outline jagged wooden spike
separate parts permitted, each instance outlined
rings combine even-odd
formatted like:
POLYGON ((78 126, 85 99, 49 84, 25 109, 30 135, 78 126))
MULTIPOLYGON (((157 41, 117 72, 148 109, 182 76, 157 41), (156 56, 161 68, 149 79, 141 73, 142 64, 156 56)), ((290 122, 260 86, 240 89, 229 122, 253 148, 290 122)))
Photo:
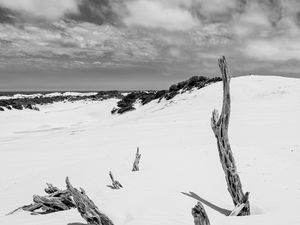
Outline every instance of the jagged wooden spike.
POLYGON ((112 183, 112 185, 106 185, 109 187, 113 189, 118 189, 123 188, 123 187, 119 181, 115 180, 111 171, 110 170, 109 175, 110 176, 112 183))
POLYGON ((137 149, 135 160, 133 164, 133 168, 132 171, 139 171, 139 163, 141 156, 141 154, 139 152, 139 146, 137 149))
POLYGON ((197 201, 197 206, 196 204, 194 208, 192 208, 192 212, 191 212, 194 219, 194 224, 197 225, 210 225, 210 222, 206 212, 203 206, 200 201, 198 203, 197 201))
POLYGON ((223 83, 223 100, 222 111, 220 117, 217 110, 214 110, 212 114, 211 125, 217 141, 218 150, 221 164, 224 171, 227 184, 228 190, 232 198, 233 202, 235 206, 245 203, 245 204, 239 215, 250 215, 250 206, 249 201, 247 196, 243 193, 242 186, 237 170, 235 162, 231 148, 229 143, 228 132, 228 128, 230 116, 231 107, 230 88, 230 77, 228 74, 228 69, 225 57, 219 58, 219 67, 222 75, 223 83), (246 198, 246 202, 244 202, 246 198))

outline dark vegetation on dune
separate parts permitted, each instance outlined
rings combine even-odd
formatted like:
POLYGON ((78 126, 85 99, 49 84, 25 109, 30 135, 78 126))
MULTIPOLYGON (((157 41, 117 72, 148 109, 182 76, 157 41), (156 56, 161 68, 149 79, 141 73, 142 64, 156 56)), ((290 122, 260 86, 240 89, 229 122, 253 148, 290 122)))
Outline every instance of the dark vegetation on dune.
POLYGON ((0 111, 16 109, 17 110, 27 109, 34 110, 39 110, 38 105, 50 104, 56 102, 60 102, 67 101, 72 102, 82 100, 100 101, 112 98, 121 99, 117 103, 116 107, 112 109, 111 114, 122 114, 129 111, 135 110, 134 105, 137 101, 144 105, 154 100, 159 99, 159 100, 163 99, 169 100, 173 98, 177 95, 195 88, 199 89, 210 84, 223 80, 219 77, 212 78, 208 78, 203 76, 194 76, 189 79, 170 86, 168 90, 153 91, 133 91, 128 94, 124 96, 121 91, 101 91, 94 95, 86 96, 42 96, 31 98, 26 98, 0 99, 0 111))
POLYGON ((26 109, 39 110, 37 106, 35 105, 39 105, 50 104, 56 102, 60 102, 67 101, 72 102, 82 100, 86 100, 99 101, 112 98, 121 98, 123 97, 120 91, 101 91, 97 93, 97 94, 89 96, 42 96, 31 98, 22 98, 10 99, 0 100, 0 111, 4 111, 5 108, 9 110, 15 109, 19 110, 26 109))
POLYGON ((134 103, 139 102, 144 105, 154 100, 158 99, 160 100, 164 98, 167 100, 169 100, 173 98, 177 95, 184 92, 189 91, 194 88, 200 89, 208 85, 223 80, 219 77, 209 78, 202 76, 194 76, 189 79, 170 86, 168 90, 152 91, 134 91, 125 96, 117 103, 117 107, 116 107, 110 112, 113 114, 115 113, 122 114, 129 111, 135 110, 134 103))

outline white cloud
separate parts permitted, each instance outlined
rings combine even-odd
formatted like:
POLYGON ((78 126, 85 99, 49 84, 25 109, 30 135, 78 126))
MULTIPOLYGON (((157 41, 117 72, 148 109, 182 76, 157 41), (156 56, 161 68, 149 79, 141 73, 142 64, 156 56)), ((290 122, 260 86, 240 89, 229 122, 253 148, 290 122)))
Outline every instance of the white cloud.
POLYGON ((126 3, 129 14, 124 20, 127 25, 140 26, 150 28, 163 28, 169 30, 187 30, 192 28, 198 25, 197 19, 193 17, 189 11, 183 8, 176 6, 171 6, 166 4, 162 1, 138 0, 130 1, 126 3))
POLYGON ((258 40, 248 41, 245 46, 245 48, 241 49, 247 56, 256 59, 270 61, 277 61, 296 60, 300 60, 300 45, 299 38, 295 39, 283 38, 276 38, 274 39, 262 40, 258 40))
POLYGON ((268 9, 264 9, 261 5, 256 2, 252 1, 254 2, 250 2, 242 13, 238 13, 233 16, 232 25, 232 30, 235 35, 239 38, 245 38, 255 36, 259 37, 260 36, 265 36, 272 29, 272 25, 271 20, 269 16, 268 9))
POLYGON ((78 13, 78 5, 81 0, 0 0, 0 6, 7 8, 11 10, 19 12, 24 13, 30 16, 48 19, 52 20, 59 19, 66 13, 78 13))
MULTIPOLYGON (((10 24, 0 24, 0 62, 7 62, 11 65, 17 65, 19 61, 24 64, 29 63, 28 66, 35 66, 30 64, 34 60, 39 59, 46 62, 55 61, 55 67, 61 61, 62 65, 66 65, 69 62, 72 67, 72 61, 79 61, 88 63, 98 61, 102 62, 101 66, 109 62, 113 63, 123 61, 140 62, 151 61, 157 58, 158 54, 157 50, 151 41, 139 38, 139 36, 135 36, 131 33, 124 32, 115 27, 108 25, 99 26, 91 23, 83 23, 59 21, 51 24, 51 26, 44 25, 40 27, 36 25, 26 24, 21 27, 10 24)), ((46 68, 53 65, 51 63, 44 68, 46 68)))

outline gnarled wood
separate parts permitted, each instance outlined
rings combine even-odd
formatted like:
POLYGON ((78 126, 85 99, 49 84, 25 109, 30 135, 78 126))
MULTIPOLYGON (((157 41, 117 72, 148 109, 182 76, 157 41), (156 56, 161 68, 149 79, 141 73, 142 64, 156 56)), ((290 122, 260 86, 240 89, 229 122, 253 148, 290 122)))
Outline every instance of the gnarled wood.
POLYGON ((88 223, 88 224, 97 225, 113 225, 113 223, 105 214, 101 212, 91 199, 86 195, 85 191, 81 188, 80 191, 73 187, 67 176, 66 181, 67 188, 72 196, 76 204, 78 211, 81 215, 88 223))
POLYGON ((16 209, 8 214, 9 215, 10 215, 20 210, 22 210, 32 212, 32 214, 46 214, 59 211, 67 210, 75 207, 75 203, 73 201, 70 197, 71 196, 68 190, 61 190, 56 187, 52 185, 47 183, 47 188, 44 189, 45 191, 48 195, 46 196, 33 195, 33 203, 29 205, 25 205, 16 209))
POLYGON ((53 212, 57 211, 61 211, 70 209, 71 208, 62 202, 62 198, 58 197, 54 197, 42 196, 34 195, 33 198, 34 203, 41 204, 42 204, 42 209, 43 207, 45 211, 49 212, 53 211, 53 212))
POLYGON ((139 152, 139 148, 137 148, 137 150, 135 160, 133 164, 133 168, 132 171, 139 171, 139 163, 141 156, 141 154, 139 152))
POLYGON ((115 180, 111 171, 110 170, 109 175, 112 181, 112 185, 106 185, 109 187, 113 189, 118 189, 123 188, 123 187, 119 181, 115 180))
POLYGON ((192 212, 191 212, 194 219, 194 224, 197 225, 210 225, 209 219, 205 210, 202 204, 200 203, 202 202, 197 202, 197 206, 196 204, 194 208, 192 208, 192 212))
POLYGON ((227 184, 228 190, 232 198, 233 202, 235 206, 245 203, 245 205, 241 211, 239 215, 250 215, 250 207, 248 199, 244 203, 245 196, 242 190, 242 186, 237 170, 234 158, 231 149, 229 142, 228 133, 228 129, 230 114, 231 107, 230 88, 230 77, 228 74, 228 70, 226 60, 224 56, 219 60, 219 67, 221 71, 223 82, 223 102, 221 115, 219 117, 218 111, 214 110, 212 114, 211 125, 217 141, 218 150, 221 164, 224 171, 227 184))

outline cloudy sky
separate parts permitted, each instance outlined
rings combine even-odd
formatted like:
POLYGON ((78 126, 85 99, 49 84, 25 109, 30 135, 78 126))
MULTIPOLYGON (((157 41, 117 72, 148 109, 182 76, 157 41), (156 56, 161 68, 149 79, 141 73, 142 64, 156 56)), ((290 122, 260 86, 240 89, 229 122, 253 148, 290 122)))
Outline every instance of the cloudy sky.
POLYGON ((300 0, 294 0, 46 0, 0 0, 0 90, 92 90, 115 89, 159 89, 166 88, 171 84, 194 75, 216 76, 219 74, 216 61, 221 54, 226 56, 233 76, 252 74, 267 74, 300 77, 300 0))

